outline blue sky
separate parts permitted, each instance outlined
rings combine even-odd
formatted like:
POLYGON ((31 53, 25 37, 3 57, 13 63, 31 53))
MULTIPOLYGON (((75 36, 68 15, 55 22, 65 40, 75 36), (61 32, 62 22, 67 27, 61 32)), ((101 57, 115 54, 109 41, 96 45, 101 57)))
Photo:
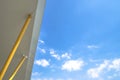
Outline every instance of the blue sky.
POLYGON ((120 78, 120 36, 119 38, 120 32, 120 4, 120 0, 47 0, 42 23, 38 42, 38 46, 37 46, 35 59, 32 73, 31 80, 119 80, 120 78))

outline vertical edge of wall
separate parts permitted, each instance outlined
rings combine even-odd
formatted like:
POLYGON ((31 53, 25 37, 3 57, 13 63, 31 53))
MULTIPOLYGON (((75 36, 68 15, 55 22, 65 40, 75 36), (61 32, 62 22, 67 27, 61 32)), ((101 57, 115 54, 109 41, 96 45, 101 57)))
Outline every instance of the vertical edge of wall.
POLYGON ((43 15, 46 2, 46 0, 38 0, 38 2, 36 6, 37 6, 36 11, 34 23, 33 28, 32 37, 30 47, 28 58, 27 62, 27 66, 26 70, 25 79, 23 80, 31 80, 32 68, 34 63, 34 59, 37 46, 38 39, 40 31, 40 27, 42 22, 43 15))

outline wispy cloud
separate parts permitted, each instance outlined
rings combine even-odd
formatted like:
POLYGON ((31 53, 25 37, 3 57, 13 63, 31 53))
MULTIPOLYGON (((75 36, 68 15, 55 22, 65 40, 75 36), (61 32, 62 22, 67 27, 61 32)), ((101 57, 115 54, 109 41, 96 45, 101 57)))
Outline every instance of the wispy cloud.
POLYGON ((60 60, 64 58, 67 59, 71 59, 72 54, 67 52, 64 52, 66 53, 59 55, 60 54, 56 54, 58 53, 53 49, 48 50, 50 51, 51 56, 58 60, 60 60))
MULTIPOLYGON (((92 78, 100 78, 102 74, 103 75, 105 73, 106 73, 112 70, 119 72, 120 70, 120 59, 116 59, 112 60, 103 60, 105 61, 98 66, 94 68, 90 68, 87 72, 88 76, 92 78)), ((113 76, 109 76, 109 78, 115 77, 113 76)))
POLYGON ((38 40, 38 41, 40 44, 44 44, 46 43, 42 40, 38 40))
POLYGON ((55 59, 60 60, 61 59, 59 55, 57 54, 53 54, 52 57, 57 58, 55 59))
POLYGON ((71 54, 66 52, 67 53, 62 54, 61 57, 64 58, 71 59, 71 54))
POLYGON ((100 60, 96 59, 89 59, 89 61, 93 63, 98 62, 102 61, 99 59, 100 60))
POLYGON ((41 74, 42 73, 36 72, 32 72, 32 76, 40 76, 41 74))
POLYGON ((37 78, 33 78, 30 80, 41 80, 43 79, 37 78))
POLYGON ((96 45, 95 45, 88 45, 87 48, 90 49, 96 49, 100 47, 96 45))
POLYGON ((120 76, 120 74, 116 73, 113 74, 106 77, 111 80, 112 79, 114 79, 114 77, 120 76))
POLYGON ((70 78, 67 79, 59 78, 54 79, 56 78, 32 78, 32 80, 74 80, 70 78))
POLYGON ((50 65, 50 63, 45 59, 40 59, 42 60, 37 60, 36 59, 35 64, 39 66, 46 67, 50 65))
POLYGON ((82 60, 78 60, 80 59, 76 60, 69 60, 67 61, 63 64, 61 69, 64 70, 71 71, 69 72, 73 71, 76 71, 81 70, 84 65, 84 61, 82 60))
POLYGON ((54 49, 50 49, 50 52, 51 56, 58 60, 60 60, 61 59, 60 55, 58 55, 54 49))
POLYGON ((116 71, 120 71, 120 59, 116 59, 111 62, 113 63, 109 65, 109 69, 115 69, 116 71))
POLYGON ((46 50, 43 48, 37 48, 39 49, 41 53, 46 53, 46 50))
POLYGON ((97 68, 92 68, 87 71, 87 74, 92 78, 99 78, 101 73, 102 73, 105 68, 109 65, 109 61, 105 60, 104 63, 100 64, 97 68))
POLYGON ((50 55, 55 54, 55 50, 54 49, 50 49, 50 54, 52 54, 50 55))

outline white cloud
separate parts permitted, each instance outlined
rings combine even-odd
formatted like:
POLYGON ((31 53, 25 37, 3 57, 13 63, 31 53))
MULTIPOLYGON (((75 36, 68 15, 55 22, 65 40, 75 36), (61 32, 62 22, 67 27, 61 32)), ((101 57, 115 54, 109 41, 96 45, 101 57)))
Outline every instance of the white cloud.
POLYGON ((96 59, 98 60, 94 59, 89 59, 89 61, 93 63, 98 62, 102 61, 100 60, 96 59))
POLYGON ((99 76, 99 72, 95 70, 98 70, 96 69, 92 68, 94 69, 89 69, 88 72, 87 72, 90 77, 94 78, 98 78, 99 76))
POLYGON ((109 75, 107 76, 108 80, 113 80, 115 77, 120 76, 118 73, 113 73, 115 74, 109 75))
POLYGON ((102 73, 105 68, 108 67, 109 63, 109 61, 108 60, 104 60, 104 63, 100 64, 98 67, 89 69, 87 72, 87 75, 88 73, 89 77, 94 78, 99 78, 101 73, 102 73))
POLYGON ((48 50, 50 51, 50 55, 56 59, 59 60, 63 59, 61 58, 71 59, 71 54, 66 52, 67 53, 65 53, 61 55, 57 54, 55 50, 53 49, 48 50))
POLYGON ((71 54, 66 52, 67 53, 62 54, 61 57, 64 58, 71 59, 71 54))
POLYGON ((50 53, 51 55, 55 54, 55 50, 54 49, 50 49, 50 53))
POLYGON ((53 54, 52 57, 57 58, 55 59, 60 60, 60 56, 57 54, 53 54))
POLYGON ((70 78, 69 78, 66 80, 74 80, 70 78))
POLYGON ((94 45, 88 45, 87 48, 90 49, 95 49, 100 48, 98 46, 94 45))
POLYGON ((61 78, 57 78, 59 79, 55 79, 58 80, 65 80, 61 78))
POLYGON ((61 59, 60 55, 58 55, 54 49, 50 49, 50 52, 51 56, 58 60, 60 60, 61 59))
POLYGON ((42 48, 39 48, 40 52, 42 53, 46 53, 46 50, 42 48))
MULTIPOLYGON (((100 78, 101 76, 102 74, 103 76, 103 73, 111 71, 113 69, 115 70, 113 71, 118 71, 119 73, 120 69, 120 59, 116 59, 112 60, 104 60, 104 62, 97 67, 95 68, 91 68, 87 71, 87 75, 88 73, 89 77, 94 78, 100 78)), ((109 76, 108 78, 114 77, 116 76, 111 75, 113 76, 109 76)))
POLYGON ((38 78, 31 78, 31 80, 42 80, 44 79, 38 78))
POLYGON ((48 61, 45 59, 40 59, 42 60, 37 60, 36 59, 35 64, 39 66, 46 67, 50 65, 48 61))
POLYGON ((67 79, 59 78, 54 79, 56 78, 33 78, 30 80, 74 80, 70 78, 67 79))
POLYGON ((46 43, 42 40, 38 40, 39 43, 43 44, 46 43))
POLYGON ((82 66, 83 68, 84 62, 83 60, 69 60, 65 62, 62 66, 62 70, 66 70, 71 72, 72 71, 76 71, 81 70, 82 66))
POLYGON ((34 72, 33 71, 32 76, 40 76, 42 74, 38 72, 34 72))
POLYGON ((113 60, 111 65, 109 65, 109 69, 115 69, 116 71, 120 71, 120 59, 116 59, 114 60, 113 60))

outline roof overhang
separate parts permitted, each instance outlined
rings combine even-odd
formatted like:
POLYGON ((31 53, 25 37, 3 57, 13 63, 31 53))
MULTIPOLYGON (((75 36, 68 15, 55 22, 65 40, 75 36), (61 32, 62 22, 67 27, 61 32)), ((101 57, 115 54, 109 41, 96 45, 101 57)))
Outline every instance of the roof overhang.
POLYGON ((0 0, 0 70, 1 70, 15 42, 26 19, 28 15, 28 14, 32 14, 32 19, 19 46, 11 63, 5 75, 3 80, 8 80, 10 76, 13 72, 23 56, 24 55, 28 56, 28 58, 22 66, 20 70, 18 72, 14 79, 17 80, 30 80, 30 79, 32 68, 33 63, 36 49, 38 40, 39 33, 40 31, 40 27, 42 20, 42 18, 44 10, 45 4, 45 0, 0 0))

